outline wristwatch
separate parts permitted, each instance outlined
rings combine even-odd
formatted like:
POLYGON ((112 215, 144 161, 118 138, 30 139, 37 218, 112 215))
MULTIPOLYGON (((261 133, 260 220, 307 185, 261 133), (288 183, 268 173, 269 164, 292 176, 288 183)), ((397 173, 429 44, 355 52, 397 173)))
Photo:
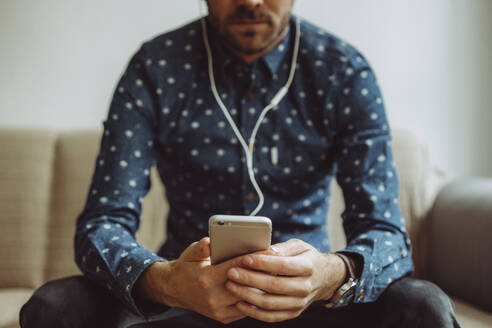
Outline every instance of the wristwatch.
POLYGON ((340 257, 344 262, 347 269, 348 274, 348 279, 336 290, 331 299, 325 302, 324 305, 327 308, 336 308, 344 306, 349 304, 353 300, 357 286, 358 280, 355 275, 354 270, 349 260, 345 255, 338 253, 333 253, 340 257))

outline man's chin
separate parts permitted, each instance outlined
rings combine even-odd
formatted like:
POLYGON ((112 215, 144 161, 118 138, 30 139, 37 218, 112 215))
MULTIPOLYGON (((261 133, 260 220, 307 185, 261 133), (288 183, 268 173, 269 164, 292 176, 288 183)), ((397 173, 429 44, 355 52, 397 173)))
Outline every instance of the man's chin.
POLYGON ((246 37, 243 37, 243 38, 231 40, 228 42, 230 47, 237 51, 250 55, 251 55, 263 52, 264 50, 268 48, 268 44, 266 44, 263 40, 261 41, 246 37))
POLYGON ((240 48, 236 48, 236 50, 240 52, 248 55, 252 55, 261 53, 265 51, 266 47, 242 47, 240 48))

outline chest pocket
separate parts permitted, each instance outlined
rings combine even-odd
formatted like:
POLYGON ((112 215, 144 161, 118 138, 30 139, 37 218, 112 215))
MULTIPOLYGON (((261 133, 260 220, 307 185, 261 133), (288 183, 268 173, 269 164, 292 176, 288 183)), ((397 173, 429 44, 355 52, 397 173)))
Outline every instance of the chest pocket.
POLYGON ((309 144, 303 145, 299 144, 285 145, 275 145, 261 147, 255 156, 255 171, 257 179, 261 186, 264 186, 287 197, 300 196, 304 195, 312 190, 313 186, 319 181, 321 176, 328 174, 330 171, 330 155, 327 148, 309 144))

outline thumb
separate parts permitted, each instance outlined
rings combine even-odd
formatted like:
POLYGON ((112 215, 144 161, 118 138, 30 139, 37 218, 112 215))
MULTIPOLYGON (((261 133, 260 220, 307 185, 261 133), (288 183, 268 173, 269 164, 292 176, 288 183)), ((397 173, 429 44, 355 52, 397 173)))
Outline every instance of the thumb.
POLYGON ((275 253, 275 255, 282 256, 295 256, 310 250, 312 246, 305 242, 299 239, 294 238, 284 242, 276 244, 271 246, 269 252, 275 253))
POLYGON ((198 241, 191 244, 184 250, 180 256, 180 259, 187 261, 202 261, 207 259, 210 255, 210 240, 207 236, 198 241))
POLYGON ((242 264, 244 256, 245 255, 241 255, 215 265, 212 267, 218 272, 224 272, 224 273, 229 269, 233 267, 238 267, 243 266, 242 264))

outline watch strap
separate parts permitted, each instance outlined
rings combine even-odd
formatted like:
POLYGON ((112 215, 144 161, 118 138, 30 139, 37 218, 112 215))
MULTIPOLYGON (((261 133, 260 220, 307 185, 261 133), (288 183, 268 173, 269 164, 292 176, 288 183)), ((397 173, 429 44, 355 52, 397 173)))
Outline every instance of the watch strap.
POLYGON ((349 259, 346 255, 339 253, 333 253, 342 259, 347 269, 348 274, 345 280, 340 287, 336 290, 331 299, 326 302, 323 302, 323 305, 327 308, 335 308, 347 305, 354 296, 355 290, 357 286, 358 281, 355 275, 353 266, 349 259))
POLYGON ((354 269, 349 259, 346 255, 339 253, 333 253, 336 255, 340 257, 344 262, 348 272, 348 277, 344 280, 346 281, 350 278, 354 279, 352 280, 357 280, 355 274, 354 269))

